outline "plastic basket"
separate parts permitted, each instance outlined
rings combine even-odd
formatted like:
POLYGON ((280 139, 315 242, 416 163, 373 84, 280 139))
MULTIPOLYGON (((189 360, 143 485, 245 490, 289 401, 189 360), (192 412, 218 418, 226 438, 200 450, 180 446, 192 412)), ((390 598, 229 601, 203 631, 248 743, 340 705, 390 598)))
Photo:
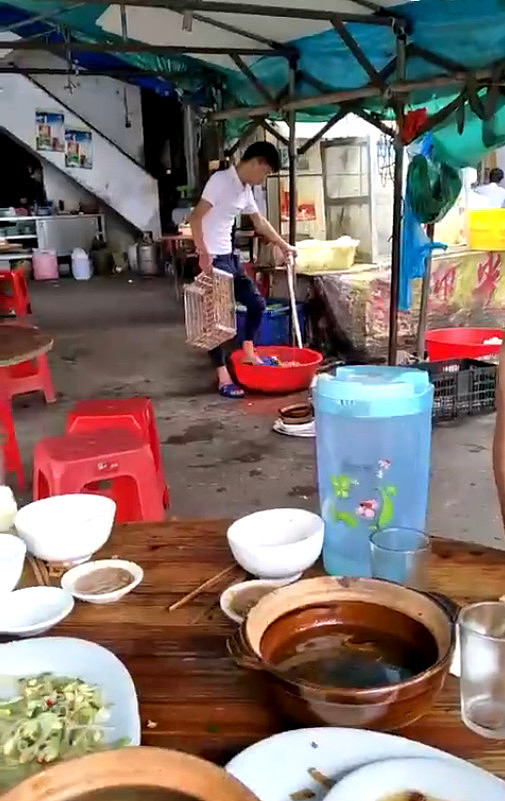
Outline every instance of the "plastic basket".
POLYGON ((468 359, 452 359, 440 361, 424 362, 412 366, 427 371, 434 386, 433 418, 435 422, 452 420, 460 417, 490 413, 496 410, 497 365, 483 361, 468 359))
POLYGON ((186 336, 187 343, 201 349, 210 350, 222 344, 236 335, 236 325, 235 302, 232 275, 223 271, 214 269, 211 275, 201 273, 192 284, 184 287, 184 297, 186 336))

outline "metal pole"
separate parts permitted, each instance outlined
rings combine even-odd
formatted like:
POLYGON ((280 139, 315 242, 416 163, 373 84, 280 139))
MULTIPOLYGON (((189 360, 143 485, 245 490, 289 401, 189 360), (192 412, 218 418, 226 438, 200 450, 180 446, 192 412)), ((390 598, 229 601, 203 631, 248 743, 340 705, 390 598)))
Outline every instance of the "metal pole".
MULTIPOLYGON (((395 108, 397 127, 397 135, 395 142, 394 188, 393 211, 391 269, 390 294, 389 325, 388 360, 389 365, 396 365, 397 353, 399 282, 401 255, 402 210, 403 192, 404 158, 404 148, 401 138, 401 127, 403 119, 404 107, 403 98, 398 98, 395 108)), ((399 81, 403 81, 405 77, 406 55, 406 38, 403 31, 397 31, 397 77, 399 81)))
MULTIPOLYGON (((418 359, 423 360, 425 347, 425 335, 427 319, 428 303, 431 274, 432 257, 430 252, 427 257, 425 263, 425 269, 422 281, 422 285, 420 307, 416 347, 418 359)), ((426 226, 426 233, 430 241, 433 242, 435 226, 432 222, 426 226)))
MULTIPOLYGON (((287 119, 289 130, 288 164, 289 174, 289 241, 293 246, 296 242, 297 193, 296 180, 296 111, 293 109, 288 112, 287 119)), ((294 99, 296 84, 296 60, 291 58, 289 66, 289 97, 294 99)))

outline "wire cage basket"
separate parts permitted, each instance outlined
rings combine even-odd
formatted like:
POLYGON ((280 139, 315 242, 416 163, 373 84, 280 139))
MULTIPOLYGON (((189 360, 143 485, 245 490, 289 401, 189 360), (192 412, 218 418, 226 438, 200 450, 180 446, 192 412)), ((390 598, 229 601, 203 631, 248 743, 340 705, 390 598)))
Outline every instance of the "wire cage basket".
POLYGON ((195 347, 207 350, 217 347, 235 336, 237 332, 234 291, 233 286, 233 276, 221 270, 213 269, 212 274, 200 273, 192 284, 184 287, 184 297, 186 336, 187 343, 195 347))

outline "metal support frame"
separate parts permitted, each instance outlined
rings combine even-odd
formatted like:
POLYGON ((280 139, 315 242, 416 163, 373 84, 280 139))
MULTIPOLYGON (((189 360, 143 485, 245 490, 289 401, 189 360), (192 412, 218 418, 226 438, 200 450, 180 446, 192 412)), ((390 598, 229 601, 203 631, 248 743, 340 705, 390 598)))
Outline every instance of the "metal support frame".
POLYGON ((345 24, 339 19, 335 17, 331 22, 336 31, 348 49, 367 75, 372 84, 383 87, 384 83, 379 73, 368 58, 358 43, 348 30, 345 24))
POLYGON ((231 158, 247 138, 254 133, 260 124, 260 120, 253 120, 243 131, 239 138, 237 139, 231 147, 225 150, 225 157, 231 158))
POLYGON ((14 23, 5 28, 0 28, 0 33, 12 32, 22 28, 25 26, 40 22, 50 21, 62 15, 70 12, 86 5, 86 1, 80 0, 67 8, 54 9, 51 11, 45 12, 41 14, 30 16, 27 18, 14 23))
POLYGON ((259 119, 258 123, 262 128, 279 142, 285 146, 289 148, 289 140, 285 137, 272 125, 270 125, 268 121, 264 119, 259 119))
MULTIPOLYGON (((297 156, 296 149, 296 112, 293 108, 287 115, 287 122, 289 130, 288 157, 289 177, 288 176, 289 190, 289 241, 293 246, 296 242, 297 204, 296 160, 297 156)), ((294 98, 296 87, 296 59, 291 59, 289 66, 289 96, 294 98)))
POLYGON ((249 67, 243 60, 240 55, 234 53, 229 55, 237 67, 248 80, 262 98, 268 103, 273 102, 273 97, 261 81, 256 76, 249 67))
MULTIPOLYGON (((425 261, 425 270, 422 280, 422 284, 420 306, 416 346, 417 356, 420 361, 424 359, 426 322, 427 323, 428 300, 431 276, 432 253, 430 252, 425 261)), ((431 223, 426 226, 426 233, 429 240, 433 242, 434 237, 435 225, 431 223)))
MULTIPOLYGON (((402 220, 404 164, 404 148, 401 138, 397 135, 395 142, 394 186, 393 209, 392 240, 390 292, 389 327, 388 362, 391 366, 396 364, 397 352, 399 281, 401 258, 402 220)), ((397 33, 397 76, 400 81, 404 81, 406 69, 406 39, 404 31, 400 30, 397 33)), ((403 98, 397 98, 395 104, 395 113, 398 131, 400 133, 403 120, 404 110, 403 98)))
MULTIPOLYGON (((320 9, 302 8, 295 8, 287 6, 267 5, 261 5, 223 0, 121 0, 125 5, 149 8, 158 8, 179 11, 191 10, 206 13, 222 13, 234 15, 245 15, 275 17, 284 17, 315 20, 326 20, 330 22, 335 15, 344 22, 361 23, 389 27, 398 16, 372 4, 377 13, 368 14, 358 13, 337 13, 320 9)), ((104 0, 86 0, 87 5, 103 5, 104 0)), ((371 10, 364 0, 352 0, 359 5, 371 10)), ((76 0, 62 0, 69 5, 75 5, 76 0)))
MULTIPOLYGON (((43 50, 56 53, 66 52, 69 48, 74 52, 148 53, 162 55, 186 54, 222 55, 224 51, 222 47, 190 46, 187 44, 176 46, 167 45, 163 46, 153 45, 140 41, 130 39, 126 42, 119 39, 111 42, 96 42, 74 41, 70 42, 56 41, 49 42, 42 40, 20 39, 0 43, 0 49, 11 50, 43 50)), ((257 47, 233 47, 226 50, 229 55, 234 54, 252 56, 272 55, 272 51, 257 47)))

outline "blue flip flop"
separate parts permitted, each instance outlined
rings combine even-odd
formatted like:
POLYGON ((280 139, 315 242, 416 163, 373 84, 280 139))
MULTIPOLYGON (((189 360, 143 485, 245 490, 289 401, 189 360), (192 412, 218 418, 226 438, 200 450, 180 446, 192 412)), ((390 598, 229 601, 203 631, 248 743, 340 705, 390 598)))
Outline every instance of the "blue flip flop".
POLYGON ((220 386, 218 390, 219 394, 223 397, 233 399, 239 399, 244 397, 244 392, 238 385, 231 383, 220 386))

